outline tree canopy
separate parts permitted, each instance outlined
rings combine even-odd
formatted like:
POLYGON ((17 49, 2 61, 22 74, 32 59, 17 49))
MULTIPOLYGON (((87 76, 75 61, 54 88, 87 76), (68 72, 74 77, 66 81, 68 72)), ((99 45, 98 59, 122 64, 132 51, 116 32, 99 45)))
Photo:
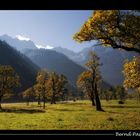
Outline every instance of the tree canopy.
POLYGON ((140 91, 140 56, 136 57, 134 57, 132 61, 128 61, 127 59, 124 65, 124 71, 123 71, 125 78, 124 82, 124 86, 127 90, 128 88, 139 89, 140 91))
POLYGON ((14 92, 13 91, 14 88, 19 86, 20 84, 19 79, 20 81, 19 77, 15 71, 11 66, 7 65, 0 65, 0 110, 1 108, 1 101, 3 97, 8 95, 14 92))
POLYGON ((99 69, 100 65, 101 65, 99 61, 99 57, 93 52, 90 52, 90 58, 85 65, 86 65, 86 66, 88 70, 84 71, 81 75, 79 75, 77 82, 77 86, 83 90, 85 92, 86 92, 92 102, 93 107, 95 105, 94 101, 95 99, 96 105, 96 110, 99 111, 103 111, 101 107, 101 103, 100 102, 98 88, 99 90, 99 82, 101 79, 101 75, 99 69))
POLYGON ((125 10, 95 10, 93 13, 93 14, 85 23, 81 28, 79 32, 76 33, 73 38, 77 41, 80 42, 87 41, 96 40, 101 43, 100 44, 100 45, 108 47, 109 46, 113 47, 115 49, 123 49, 129 51, 134 51, 140 53, 140 40, 139 42, 140 34, 140 27, 139 29, 140 24, 140 20, 139 11, 125 10))
POLYGON ((38 100, 38 104, 40 105, 41 98, 43 101, 43 107, 45 110, 45 105, 47 97, 47 90, 45 84, 48 79, 48 72, 45 70, 40 70, 37 74, 36 80, 35 91, 36 96, 38 100))
POLYGON ((55 104, 56 102, 56 98, 63 94, 64 90, 66 87, 65 87, 68 82, 66 77, 63 75, 59 75, 55 72, 51 72, 50 74, 49 72, 49 77, 47 82, 46 83, 47 90, 48 92, 48 96, 51 100, 51 104, 55 104))

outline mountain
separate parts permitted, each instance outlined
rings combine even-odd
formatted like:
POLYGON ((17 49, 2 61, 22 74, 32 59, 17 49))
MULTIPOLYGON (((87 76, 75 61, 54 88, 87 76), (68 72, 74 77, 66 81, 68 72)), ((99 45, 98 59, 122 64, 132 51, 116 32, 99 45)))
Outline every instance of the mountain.
POLYGON ((69 80, 72 84, 73 86, 77 79, 77 76, 86 69, 83 68, 83 67, 75 63, 63 54, 57 52, 53 50, 39 49, 37 50, 28 50, 24 52, 26 55, 27 56, 36 64, 40 67, 43 68, 45 68, 51 71, 55 71, 59 73, 60 74, 64 74, 69 80))
POLYGON ((101 70, 102 76, 105 81, 111 85, 115 86, 117 85, 121 85, 123 82, 124 78, 123 73, 122 74, 124 61, 126 59, 132 60, 133 56, 137 56, 137 53, 124 51, 123 50, 119 50, 111 48, 112 47, 106 48, 101 46, 97 46, 95 47, 91 47, 83 49, 81 52, 77 53, 73 53, 70 51, 69 51, 70 53, 68 53, 68 49, 66 51, 63 49, 60 48, 60 47, 55 51, 62 51, 60 52, 68 56, 69 58, 78 64, 79 64, 84 67, 84 65, 89 58, 89 53, 90 51, 94 51, 100 58, 100 62, 104 65, 102 67, 101 65, 101 70), (72 54, 71 56, 70 54, 72 54))
MULTIPOLYGON (((75 87, 76 86, 76 82, 79 74, 80 74, 86 69, 81 66, 77 64, 64 55, 65 54, 59 53, 53 50, 39 49, 37 50, 26 50, 24 53, 36 64, 40 67, 44 69, 48 69, 50 71, 54 71, 60 74, 61 74, 65 75, 68 79, 71 85, 75 87)), ((102 86, 103 88, 107 88, 112 87, 109 84, 103 81, 102 86)))
POLYGON ((86 51, 85 53, 86 49, 84 49, 84 53, 77 53, 68 49, 60 47, 56 47, 52 49, 54 50, 65 55, 69 58, 75 62, 79 64, 83 64, 82 63, 86 58, 85 59, 86 56, 85 55, 86 51))
POLYGON ((3 65, 9 65, 13 67, 20 77, 21 87, 18 88, 19 93, 21 91, 22 91, 27 88, 33 85, 34 84, 37 72, 39 69, 39 67, 34 64, 31 60, 24 55, 14 49, 9 45, 5 42, 4 41, 0 41, 0 64, 3 65))
POLYGON ((73 58, 71 57, 76 55, 76 53, 66 48, 59 47, 55 47, 51 50, 55 50, 55 51, 63 54, 70 58, 73 58))
MULTIPOLYGON (((38 49, 32 40, 22 40, 15 38, 13 38, 7 35, 2 35, 4 36, 0 36, 0 39, 6 41, 12 47, 17 50, 21 52, 34 62, 38 67, 42 68, 46 68, 49 70, 56 71, 57 73, 66 75, 69 80, 71 85, 74 86, 75 86, 76 81, 79 74, 85 70, 85 68, 68 58, 68 57, 73 56, 75 59, 77 56, 77 54, 65 48, 57 47, 49 49, 47 49, 48 47, 45 49, 38 49), (61 54, 64 53, 65 51, 65 54, 61 54)), ((79 59, 78 57, 77 60, 79 59)), ((81 62, 81 57, 80 60, 81 62)), ((104 84, 107 85, 109 84, 104 84)))
POLYGON ((9 44, 11 45, 9 46, 11 46, 17 50, 21 52, 22 52, 26 49, 30 48, 31 49, 37 49, 37 48, 33 41, 29 40, 20 40, 17 38, 12 38, 12 37, 5 34, 5 35, 0 36, 0 40, 5 41, 9 44))
POLYGON ((81 52, 80 52, 78 56, 82 56, 83 55, 85 59, 83 61, 77 62, 83 65, 89 58, 89 51, 93 51, 100 57, 100 61, 103 65, 101 67, 101 71, 103 79, 109 83, 110 84, 114 86, 118 85, 122 85, 123 84, 124 76, 122 72, 123 70, 123 66, 125 59, 129 59, 130 61, 134 56, 138 55, 136 53, 132 52, 128 52, 123 50, 119 50, 111 48, 107 48, 100 46, 95 46, 97 47, 92 47, 88 49, 84 50, 81 52))

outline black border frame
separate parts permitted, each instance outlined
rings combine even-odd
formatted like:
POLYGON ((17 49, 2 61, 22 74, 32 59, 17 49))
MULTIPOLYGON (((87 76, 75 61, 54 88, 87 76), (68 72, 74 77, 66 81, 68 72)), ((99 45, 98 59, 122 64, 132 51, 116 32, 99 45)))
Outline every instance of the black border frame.
POLYGON ((135 9, 139 9, 139 0, 5 0, 0 3, 0 9, 3 10, 84 10, 107 9, 120 9, 125 10, 130 9, 128 10, 135 9))
MULTIPOLYGON (((120 9, 124 10, 131 9, 139 9, 139 0, 6 0, 1 2, 0 7, 1 10, 84 10, 103 9, 109 10, 114 9, 120 9)), ((50 136, 63 136, 61 135, 68 136, 74 136, 81 135, 84 139, 84 136, 95 136, 93 137, 101 136, 105 137, 107 136, 112 137, 116 136, 116 132, 124 133, 128 133, 131 132, 131 133, 135 132, 140 133, 140 131, 138 130, 0 130, 0 137, 6 135, 12 136, 19 135, 19 136, 24 135, 41 136, 39 135, 50 136)), ((119 135, 118 138, 120 137, 119 135)))

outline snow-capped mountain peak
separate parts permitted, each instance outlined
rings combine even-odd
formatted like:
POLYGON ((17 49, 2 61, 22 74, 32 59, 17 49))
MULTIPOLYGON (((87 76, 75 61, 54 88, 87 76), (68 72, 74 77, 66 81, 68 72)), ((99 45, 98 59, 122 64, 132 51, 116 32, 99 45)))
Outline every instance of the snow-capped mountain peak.
POLYGON ((30 38, 20 35, 16 35, 16 38, 19 40, 23 40, 21 41, 25 40, 23 41, 29 41, 30 39, 30 38))
POLYGON ((40 48, 45 49, 52 49, 55 48, 49 45, 43 46, 44 45, 39 45, 36 44, 35 43, 36 47, 40 49, 40 48))

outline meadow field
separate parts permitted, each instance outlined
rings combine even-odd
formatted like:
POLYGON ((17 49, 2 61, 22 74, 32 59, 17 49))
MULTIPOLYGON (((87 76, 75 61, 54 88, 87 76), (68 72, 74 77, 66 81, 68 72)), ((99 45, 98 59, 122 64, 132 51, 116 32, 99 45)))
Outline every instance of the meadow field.
POLYGON ((44 110, 36 105, 38 104, 36 103, 32 103, 28 106, 24 103, 16 103, 2 104, 3 110, 0 111, 0 129, 3 130, 140 130, 140 104, 136 103, 138 102, 134 100, 127 100, 124 104, 120 105, 117 100, 106 101, 104 100, 101 101, 103 109, 106 111, 104 112, 100 112, 95 110, 95 109, 96 108, 91 106, 91 102, 89 101, 83 100, 85 101, 67 102, 60 102, 62 103, 57 102, 57 104, 51 104, 47 103, 46 105, 46 109, 44 110))

